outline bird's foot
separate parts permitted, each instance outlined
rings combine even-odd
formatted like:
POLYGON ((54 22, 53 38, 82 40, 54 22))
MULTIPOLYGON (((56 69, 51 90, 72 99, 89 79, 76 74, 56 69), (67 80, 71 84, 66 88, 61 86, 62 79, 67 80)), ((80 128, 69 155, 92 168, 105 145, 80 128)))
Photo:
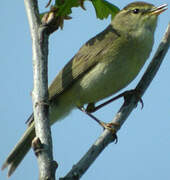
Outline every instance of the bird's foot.
POLYGON ((132 96, 135 96, 136 97, 136 101, 138 101, 135 103, 140 102, 141 104, 141 109, 143 109, 144 105, 143 101, 140 95, 140 90, 135 89, 131 89, 133 90, 126 91, 121 94, 124 98, 124 100, 125 102, 123 103, 128 104, 130 99, 131 99, 132 96))
POLYGON ((112 123, 106 123, 102 121, 100 121, 100 125, 102 126, 104 130, 106 129, 110 131, 112 134, 115 141, 115 145, 118 141, 118 138, 116 132, 117 134, 117 129, 121 128, 120 127, 120 124, 111 122, 112 123))

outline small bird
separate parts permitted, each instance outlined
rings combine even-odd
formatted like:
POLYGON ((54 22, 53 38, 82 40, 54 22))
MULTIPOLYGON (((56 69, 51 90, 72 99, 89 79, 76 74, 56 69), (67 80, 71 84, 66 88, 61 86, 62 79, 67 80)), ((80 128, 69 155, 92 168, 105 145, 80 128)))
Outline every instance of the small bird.
MULTIPOLYGON (((129 4, 118 12, 107 28, 84 44, 77 53, 66 65, 59 73, 49 87, 49 117, 51 125, 65 117, 76 107, 81 108, 86 104, 94 104, 99 101, 116 93, 120 90, 128 85, 137 75, 143 66, 150 54, 154 41, 154 34, 157 24, 157 16, 167 9, 167 4, 157 7, 149 3, 141 2, 135 2, 129 4)), ((16 145, 3 164, 2 169, 3 169, 9 166, 8 177, 12 174, 30 149, 32 140, 35 136, 34 118, 32 114, 31 116, 29 124, 24 134, 16 145)))

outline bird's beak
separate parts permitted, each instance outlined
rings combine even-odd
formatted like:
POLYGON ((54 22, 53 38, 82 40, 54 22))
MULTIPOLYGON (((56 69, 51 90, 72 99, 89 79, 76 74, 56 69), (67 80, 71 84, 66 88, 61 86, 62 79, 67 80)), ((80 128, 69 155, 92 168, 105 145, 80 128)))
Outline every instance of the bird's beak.
POLYGON ((166 4, 164 4, 158 7, 156 7, 152 9, 151 8, 150 15, 159 15, 163 12, 168 9, 167 6, 169 5, 166 4))

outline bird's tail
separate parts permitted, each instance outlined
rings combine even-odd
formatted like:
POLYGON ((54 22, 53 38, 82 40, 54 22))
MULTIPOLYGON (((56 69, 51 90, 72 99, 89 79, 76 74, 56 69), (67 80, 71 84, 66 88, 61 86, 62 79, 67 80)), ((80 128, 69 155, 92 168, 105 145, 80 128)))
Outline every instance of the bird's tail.
MULTIPOLYGON (((35 128, 33 118, 33 114, 32 114, 29 119, 28 123, 28 127, 23 135, 19 141, 13 149, 5 161, 2 167, 2 169, 9 167, 8 176, 9 176, 13 173, 29 150, 30 150, 32 141, 34 139, 35 135, 35 128)), ((74 103, 73 96, 69 96, 69 94, 65 93, 65 96, 61 96, 55 101, 56 105, 54 104, 50 106, 49 115, 50 123, 51 125, 55 122, 60 120, 68 114, 69 114, 71 110, 75 107, 74 103)))
POLYGON ((19 141, 13 149, 7 158, 2 167, 2 170, 7 167, 9 166, 8 177, 13 173, 20 163, 29 150, 31 146, 32 141, 35 136, 35 132, 34 123, 33 121, 29 126, 26 131, 23 135, 19 141))

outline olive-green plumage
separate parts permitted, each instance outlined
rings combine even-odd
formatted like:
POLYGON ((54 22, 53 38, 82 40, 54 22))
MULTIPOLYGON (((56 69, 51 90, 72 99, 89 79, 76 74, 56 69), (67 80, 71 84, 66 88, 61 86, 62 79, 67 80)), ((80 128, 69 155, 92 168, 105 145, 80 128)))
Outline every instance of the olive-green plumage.
MULTIPOLYGON (((50 120, 51 124, 61 119, 69 113, 74 107, 82 107, 84 104, 95 103, 102 99, 114 94, 129 84, 137 75, 143 66, 152 49, 154 37, 154 32, 156 27, 158 15, 165 10, 163 6, 157 8, 151 4, 143 2, 136 2, 128 5, 116 15, 109 26, 103 31, 88 41, 58 74, 52 83, 49 88, 50 116, 50 120)), ((10 154, 3 165, 3 169, 9 165, 9 170, 8 175, 10 176, 22 160, 30 148, 32 140, 35 136, 33 116, 31 116, 29 125, 25 133, 10 154)))

